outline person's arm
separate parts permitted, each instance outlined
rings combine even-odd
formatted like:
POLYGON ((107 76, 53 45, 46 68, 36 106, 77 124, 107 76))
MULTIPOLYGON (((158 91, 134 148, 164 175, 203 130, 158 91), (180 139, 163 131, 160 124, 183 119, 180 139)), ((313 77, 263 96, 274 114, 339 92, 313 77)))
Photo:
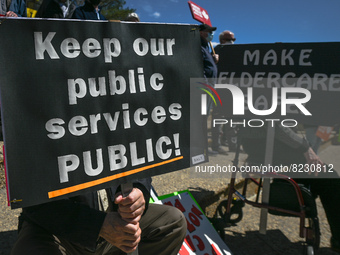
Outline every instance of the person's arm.
POLYGON ((129 223, 123 220, 117 212, 111 212, 107 214, 101 229, 100 232, 100 236, 113 245, 126 253, 130 253, 136 249, 141 239, 141 230, 139 226, 139 223, 135 224, 129 223))
POLYGON ((310 165, 314 164, 315 165, 321 165, 325 164, 323 162, 317 154, 316 156, 316 154, 310 146, 307 151, 304 154, 305 160, 306 158, 306 163, 310 165))
POLYGON ((143 194, 143 195, 145 202, 145 206, 144 213, 147 211, 151 195, 152 179, 151 177, 147 177, 149 178, 140 179, 136 180, 133 184, 134 188, 138 188, 143 194))
POLYGON ((27 13, 26 4, 24 0, 12 0, 11 4, 9 8, 9 12, 8 13, 12 12, 16 14, 17 17, 27 17, 27 13))
POLYGON ((141 231, 140 227, 139 222, 145 210, 145 201, 143 193, 140 189, 134 187, 127 197, 122 196, 121 191, 116 194, 115 202, 118 206, 118 212, 112 212, 108 213, 106 217, 100 232, 100 236, 113 245, 117 247, 126 253, 130 253, 137 249, 138 244, 141 239, 141 231))
POLYGON ((125 197, 120 193, 117 194, 115 198, 115 202, 118 206, 118 212, 122 218, 123 219, 127 222, 135 224, 139 222, 141 218, 145 211, 145 206, 146 202, 143 193, 140 189, 136 188, 132 188, 134 189, 129 193, 129 195, 125 197))
POLYGON ((127 197, 123 197, 119 187, 117 190, 110 189, 115 194, 113 203, 117 208, 117 212, 108 213, 106 217, 100 232, 100 236, 126 253, 130 253, 135 250, 136 250, 141 237, 141 230, 139 225, 139 221, 146 211, 149 203, 152 178, 148 178, 140 179, 133 181, 133 189, 127 197))
POLYGON ((298 150, 303 153, 307 152, 310 146, 309 142, 307 141, 305 137, 301 136, 295 132, 295 131, 290 128, 286 127, 282 127, 284 126, 278 124, 278 125, 275 126, 275 139, 276 139, 284 143, 293 148, 298 150))
MULTIPOLYGON (((134 188, 138 188, 143 194, 143 195, 145 202, 145 208, 144 213, 146 212, 148 208, 149 202, 151 195, 150 195, 152 179, 151 177, 147 177, 149 178, 137 179, 133 181, 132 180, 133 186, 134 188)), ((111 188, 111 195, 112 201, 114 208, 115 211, 118 210, 118 206, 119 205, 115 204, 115 199, 120 192, 120 186, 116 188, 111 188)))
POLYGON ((323 163, 321 159, 316 154, 311 147, 309 143, 305 137, 299 135, 290 128, 283 127, 280 125, 276 126, 278 127, 275 134, 276 139, 278 139, 282 142, 302 152, 306 160, 306 163, 310 165, 313 164, 319 164, 323 165, 323 163))

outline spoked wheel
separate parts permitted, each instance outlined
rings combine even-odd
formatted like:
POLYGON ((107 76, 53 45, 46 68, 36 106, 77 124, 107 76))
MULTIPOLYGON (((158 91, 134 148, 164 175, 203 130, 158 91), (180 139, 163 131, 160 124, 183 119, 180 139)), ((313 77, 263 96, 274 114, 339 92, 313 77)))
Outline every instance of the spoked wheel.
POLYGON ((228 200, 225 200, 220 203, 217 208, 217 211, 221 218, 225 220, 226 223, 236 224, 242 220, 243 216, 242 208, 243 208, 245 204, 242 200, 236 199, 235 198, 232 202, 230 210, 230 214, 228 216, 227 210, 228 204, 228 200))

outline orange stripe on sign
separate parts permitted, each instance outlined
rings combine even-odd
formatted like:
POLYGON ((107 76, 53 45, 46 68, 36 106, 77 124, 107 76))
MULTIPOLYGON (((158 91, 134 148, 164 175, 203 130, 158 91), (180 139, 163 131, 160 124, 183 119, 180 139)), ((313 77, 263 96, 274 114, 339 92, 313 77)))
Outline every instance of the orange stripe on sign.
POLYGON ((106 177, 96 180, 85 183, 80 184, 66 188, 48 192, 48 196, 49 198, 53 198, 68 194, 74 192, 81 190, 98 185, 117 179, 150 169, 155 167, 167 164, 183 159, 183 155, 179 157, 175 158, 165 161, 151 165, 135 169, 125 172, 110 176, 106 177))

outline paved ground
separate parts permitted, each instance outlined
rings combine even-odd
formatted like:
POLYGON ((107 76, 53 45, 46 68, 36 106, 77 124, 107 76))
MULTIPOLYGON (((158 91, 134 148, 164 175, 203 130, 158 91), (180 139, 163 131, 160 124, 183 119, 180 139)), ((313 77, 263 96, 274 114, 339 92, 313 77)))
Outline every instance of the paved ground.
MULTIPOLYGON (((225 228, 225 240, 234 255, 289 255, 302 254, 302 244, 303 240, 298 235, 298 230, 299 222, 297 218, 273 216, 269 215, 267 230, 267 234, 263 235, 259 233, 259 226, 260 210, 256 208, 246 205, 243 209, 243 217, 242 221, 233 226, 229 226, 225 228)), ((181 171, 153 177, 153 184, 159 195, 167 194, 176 191, 187 189, 191 191, 204 210, 208 217, 213 217, 218 203, 225 198, 226 189, 230 180, 228 175, 213 175, 203 174, 195 175, 189 168, 181 171)), ((17 217, 20 213, 20 209, 12 210, 7 206, 6 197, 6 193, 2 182, 0 182, 0 255, 8 255, 16 236, 17 217)), ((319 199, 317 202, 322 235, 320 249, 316 254, 323 255, 336 255, 329 248, 330 231, 319 199)), ((340 169, 339 159, 340 151, 340 146, 333 146, 328 144, 323 149, 320 155, 325 158, 327 157, 327 162, 332 162, 340 169)), ((223 165, 227 165, 231 164, 234 157, 234 153, 230 153, 226 156, 219 155, 210 158, 210 165, 218 164, 223 165)), ((241 162, 245 159, 246 155, 242 154, 240 158, 241 162)))

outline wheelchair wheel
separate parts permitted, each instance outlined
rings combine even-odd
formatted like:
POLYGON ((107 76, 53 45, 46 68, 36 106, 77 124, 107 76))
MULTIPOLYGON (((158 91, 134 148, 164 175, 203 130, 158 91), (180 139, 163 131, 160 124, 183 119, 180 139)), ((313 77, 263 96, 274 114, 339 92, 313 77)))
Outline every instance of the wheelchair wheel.
POLYGON ((245 204, 244 201, 238 199, 234 199, 232 202, 230 210, 230 215, 227 214, 227 212, 228 200, 225 200, 220 203, 217 208, 217 210, 220 216, 224 219, 226 223, 235 224, 241 221, 243 217, 243 213, 242 208, 245 204))
POLYGON ((312 235, 311 238, 307 239, 307 244, 308 246, 312 246, 316 252, 319 248, 320 244, 320 230, 318 217, 313 217, 315 218, 310 218, 308 219, 309 223, 309 227, 312 231, 312 235))

